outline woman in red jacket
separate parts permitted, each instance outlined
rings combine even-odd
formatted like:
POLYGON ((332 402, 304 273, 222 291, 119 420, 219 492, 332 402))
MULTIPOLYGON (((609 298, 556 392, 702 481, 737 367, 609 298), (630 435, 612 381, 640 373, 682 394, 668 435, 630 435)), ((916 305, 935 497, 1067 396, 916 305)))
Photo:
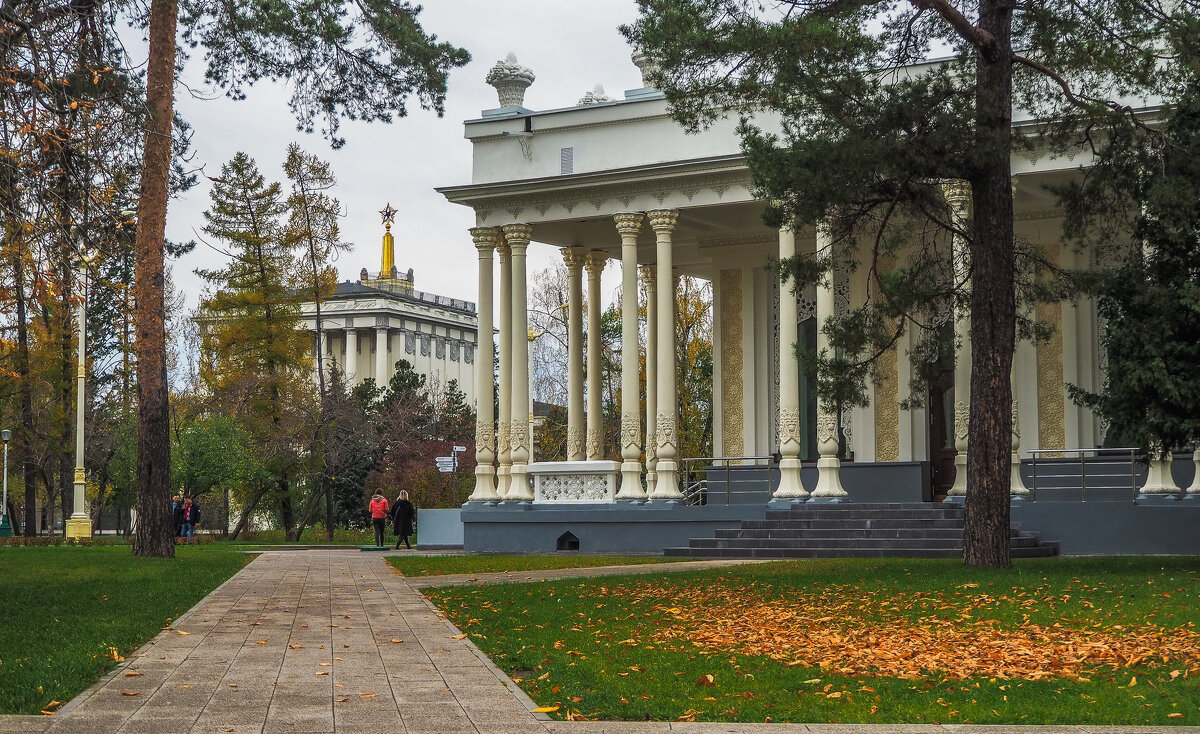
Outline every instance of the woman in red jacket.
POLYGON ((378 548, 384 545, 384 534, 385 522, 389 515, 389 504, 385 497, 380 493, 376 492, 369 504, 369 509, 371 516, 375 534, 375 544, 378 548))

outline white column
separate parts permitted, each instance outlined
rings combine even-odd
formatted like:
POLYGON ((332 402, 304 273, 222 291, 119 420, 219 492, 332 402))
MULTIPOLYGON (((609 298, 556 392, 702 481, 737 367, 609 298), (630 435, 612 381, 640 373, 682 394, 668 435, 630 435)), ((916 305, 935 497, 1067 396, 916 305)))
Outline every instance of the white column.
POLYGON ((645 444, 646 478, 646 493, 653 493, 657 476, 656 434, 657 404, 657 295, 655 266, 642 266, 642 274, 645 285, 647 302, 646 311, 647 347, 645 362, 646 376, 646 435, 645 444))
MULTIPOLYGON (((838 417, 836 407, 819 398, 817 407, 818 477, 817 485, 811 495, 811 500, 819 502, 841 502, 848 496, 840 481, 840 461, 837 457, 838 445, 838 417)), ((834 283, 835 274, 832 265, 824 279, 816 285, 817 352, 831 352, 828 335, 824 331, 825 322, 835 314, 834 283)), ((819 225, 816 229, 816 256, 832 261, 832 244, 826 227, 819 225)))
MULTIPOLYGON (((800 476, 801 462, 799 458, 802 444, 801 439, 799 404, 799 367, 794 345, 799 341, 797 300, 794 291, 796 281, 786 282, 780 278, 779 330, 780 337, 778 359, 780 380, 778 426, 780 461, 780 483, 772 497, 782 500, 801 500, 809 498, 809 493, 803 488, 800 476)), ((796 254, 795 235, 792 229, 786 227, 779 230, 779 257, 781 261, 793 258, 796 254)))
POLYGON ((641 500, 647 496, 641 482, 641 446, 639 333, 638 328, 637 241, 643 218, 642 213, 618 213, 614 217, 622 243, 622 304, 621 393, 621 484, 616 499, 641 500))
POLYGON ((675 305, 672 241, 672 235, 679 213, 674 210, 655 210, 647 213, 650 223, 656 234, 657 252, 657 280, 662 286, 657 293, 657 313, 658 351, 656 356, 657 384, 656 448, 657 458, 655 487, 650 499, 673 500, 683 498, 678 486, 678 463, 676 372, 676 357, 674 349, 675 305))
POLYGON ((497 429, 498 464, 497 475, 498 482, 497 493, 502 498, 506 497, 510 487, 512 458, 510 435, 512 412, 512 297, 512 279, 511 250, 502 236, 497 248, 500 265, 499 306, 500 310, 499 327, 499 348, 500 352, 498 368, 499 410, 497 429))
POLYGON ((587 380, 586 460, 603 460, 603 417, 601 403, 601 347, 602 343, 601 322, 601 274, 607 262, 607 256, 601 251, 590 251, 587 255, 585 265, 588 277, 588 299, 587 380))
MULTIPOLYGON (((967 490, 967 454, 968 450, 971 360, 970 314, 966 309, 954 307, 954 331, 956 346, 954 380, 954 432, 956 452, 955 465, 956 473, 954 482, 947 497, 965 497, 967 490)), ((951 218, 960 229, 966 226, 971 197, 971 188, 964 182, 955 182, 944 185, 944 193, 950 208, 951 218)), ((968 275, 969 271, 968 251, 964 239, 956 235, 952 240, 953 273, 956 281, 969 291, 968 275)))
POLYGON ((353 317, 348 317, 346 321, 345 339, 346 351, 344 370, 344 379, 347 387, 352 388, 357 384, 358 336, 353 317))
POLYGON ((478 252, 478 348, 475 360, 477 426, 476 431, 476 482, 474 492, 468 497, 469 501, 485 501, 499 499, 495 488, 494 407, 494 389, 492 375, 493 353, 493 251, 500 239, 500 232, 494 228, 472 228, 470 231, 478 252))
POLYGON ((526 253, 533 228, 525 224, 510 224, 503 227, 505 239, 511 250, 512 289, 511 349, 512 365, 511 386, 512 416, 510 426, 510 436, 512 465, 508 492, 505 497, 505 501, 532 501, 533 495, 528 469, 530 456, 529 445, 529 379, 527 338, 528 328, 526 266, 526 253))
POLYGON ((378 317, 375 329, 375 380, 377 389, 387 387, 389 379, 389 359, 388 350, 389 330, 386 316, 378 317))
MULTIPOLYGON (((78 335, 76 376, 76 447, 72 503, 72 515, 64 522, 64 534, 70 538, 83 539, 92 537, 92 524, 85 505, 86 473, 84 462, 85 416, 86 389, 85 385, 86 365, 86 308, 87 268, 92 258, 81 259, 78 280, 82 297, 78 305, 76 315, 78 335)), ((6 506, 0 514, 7 514, 6 506)))
POLYGON ((563 256, 568 274, 568 398, 567 461, 581 461, 585 459, 584 440, 585 436, 582 307, 582 269, 585 259, 583 247, 563 248, 563 256))
POLYGON ((320 372, 321 368, 326 356, 324 352, 327 340, 326 335, 327 328, 323 323, 321 332, 314 332, 314 337, 316 353, 314 354, 313 375, 314 385, 319 386, 321 377, 320 372))

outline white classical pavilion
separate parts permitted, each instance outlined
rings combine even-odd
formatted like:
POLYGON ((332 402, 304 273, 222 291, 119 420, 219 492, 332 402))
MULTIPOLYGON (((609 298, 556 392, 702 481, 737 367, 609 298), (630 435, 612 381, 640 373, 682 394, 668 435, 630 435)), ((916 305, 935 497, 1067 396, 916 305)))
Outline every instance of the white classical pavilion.
MULTIPOLYGON (((364 268, 356 282, 346 281, 339 283, 334 294, 320 305, 326 370, 336 363, 350 386, 372 377, 378 385, 387 385, 399 360, 407 360, 416 372, 426 376, 427 383, 456 381, 470 402, 476 398, 476 368, 479 345, 475 304, 465 300, 415 290, 413 269, 402 274, 394 265, 394 237, 390 230, 395 211, 389 206, 384 211, 385 230, 380 271, 372 274, 364 268)), ((302 327, 312 334, 315 370, 318 344, 315 302, 301 304, 302 327)), ((482 372, 490 377, 490 348, 482 372)))
MULTIPOLYGON (((534 500, 531 474, 596 475, 618 471, 617 500, 672 500, 680 497, 676 412, 673 287, 680 273, 712 281, 714 298, 714 452, 719 457, 781 456, 773 497, 784 500, 844 499, 854 469, 910 469, 925 496, 964 493, 969 371, 969 318, 958 316, 952 326, 966 353, 931 364, 933 386, 923 407, 904 408, 910 376, 911 333, 881 361, 879 379, 869 386, 869 404, 840 411, 817 402, 790 345, 822 343, 816 324, 863 301, 869 287, 865 268, 837 273, 830 283, 793 296, 765 266, 770 258, 823 250, 828 244, 821 229, 797 232, 768 229, 761 220, 764 202, 754 197, 733 119, 721 120, 700 134, 688 135, 670 118, 663 94, 649 87, 626 91, 623 99, 610 100, 599 88, 571 106, 540 111, 523 108, 523 94, 535 75, 511 57, 493 67, 487 81, 499 90, 501 106, 465 123, 465 136, 474 147, 471 183, 438 189, 450 201, 473 209, 477 225, 471 232, 479 257, 480 328, 499 327, 499 436, 492 436, 491 375, 479 372, 478 484, 471 500, 534 500), (530 468, 526 411, 529 367, 521 336, 526 333, 526 255, 529 247, 558 247, 570 274, 569 331, 569 466, 530 468), (584 271, 590 304, 599 298, 599 272, 610 259, 620 267, 623 287, 622 395, 620 464, 605 465, 599 453, 599 406, 585 407, 585 396, 598 395, 598 385, 583 385, 582 308, 584 271), (639 406, 639 327, 648 335, 645 412, 639 406), (639 279, 650 296, 647 322, 639 325, 636 296, 639 279), (498 278, 499 313, 493 313, 493 284, 498 278)), ((1035 450, 1095 448, 1106 440, 1102 422, 1066 397, 1066 383, 1095 390, 1103 381, 1103 356, 1097 342, 1101 327, 1094 301, 1040 304, 1034 317, 1055 328, 1046 342, 1018 344, 1013 368, 1013 462, 1035 450)), ((1094 254, 1075 251, 1061 242, 1061 214, 1042 184, 1072 174, 1083 160, 1021 154, 1012 159, 1016 236, 1039 247, 1050 263, 1085 268, 1094 254)), ((947 196, 957 217, 968 216, 969 191, 948 183, 947 196)), ((1168 478, 1155 484, 1154 472, 1143 492, 1173 491, 1168 478)), ((481 343, 479 361, 491 363, 490 342, 481 343)), ((1017 471, 1012 493, 1026 492, 1017 471)))

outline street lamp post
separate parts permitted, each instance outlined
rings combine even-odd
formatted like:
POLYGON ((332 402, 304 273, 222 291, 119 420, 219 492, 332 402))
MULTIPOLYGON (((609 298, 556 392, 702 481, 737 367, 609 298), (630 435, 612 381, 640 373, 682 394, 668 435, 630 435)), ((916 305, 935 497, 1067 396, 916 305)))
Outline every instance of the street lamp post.
POLYGON ((86 354, 85 350, 86 330, 87 269, 94 256, 81 256, 79 279, 82 294, 77 311, 78 341, 77 351, 76 442, 76 460, 74 473, 73 510, 72 514, 66 522, 66 537, 79 539, 92 537, 92 524, 85 507, 86 472, 84 466, 84 435, 86 354))
POLYGON ((0 506, 0 537, 11 538, 13 534, 11 523, 7 511, 8 506, 7 501, 7 465, 8 445, 12 435, 10 430, 6 429, 0 431, 0 439, 3 443, 4 447, 3 474, 3 495, 0 506))

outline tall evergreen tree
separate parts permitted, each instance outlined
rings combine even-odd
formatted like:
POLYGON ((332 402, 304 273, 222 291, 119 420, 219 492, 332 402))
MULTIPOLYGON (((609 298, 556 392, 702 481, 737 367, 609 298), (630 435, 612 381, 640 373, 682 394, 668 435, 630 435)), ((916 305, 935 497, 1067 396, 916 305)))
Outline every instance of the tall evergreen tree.
POLYGON ((1112 130, 1147 124, 1122 99, 1141 94, 1175 96, 1182 86, 1178 60, 1163 52, 1163 38, 1196 17, 1194 1, 1097 0, 1084 7, 1071 0, 982 0, 970 4, 939 0, 843 3, 836 0, 785 0, 767 5, 754 0, 639 0, 640 19, 622 32, 661 66, 652 81, 665 92, 675 117, 693 131, 726 114, 757 114, 740 125, 743 147, 759 197, 769 202, 765 220, 772 226, 826 227, 832 242, 820 252, 783 263, 784 274, 802 286, 830 277, 837 266, 858 262, 873 274, 872 301, 820 326, 830 336, 831 353, 814 355, 820 397, 830 403, 861 402, 874 358, 893 345, 905 329, 923 329, 929 313, 953 304, 970 312, 972 355, 964 560, 970 566, 1009 566, 1010 374, 1018 316, 1018 274, 1034 269, 1039 254, 1018 247, 1014 239, 1011 160, 1014 152, 1036 148, 1051 156, 1081 143, 1094 149, 1112 130), (972 215, 963 222, 951 216, 942 186, 949 180, 969 185, 972 215), (1043 123, 1034 137, 1013 130, 1013 112, 1018 108, 1043 123), (960 263, 971 282, 955 278, 948 242, 954 237, 966 244, 960 263), (778 119, 778 134, 763 128, 764 121, 778 119))
POLYGON ((283 217, 287 210, 279 183, 267 183, 250 157, 239 152, 223 169, 211 192, 212 206, 205 213, 204 234, 226 245, 230 263, 222 269, 195 271, 216 289, 201 303, 202 335, 201 377, 229 413, 237 416, 255 441, 260 460, 269 469, 285 530, 290 531, 294 523, 292 487, 301 460, 296 447, 305 422, 300 411, 308 386, 308 339, 299 327, 302 292, 296 289, 292 276, 294 260, 284 233, 283 217))

